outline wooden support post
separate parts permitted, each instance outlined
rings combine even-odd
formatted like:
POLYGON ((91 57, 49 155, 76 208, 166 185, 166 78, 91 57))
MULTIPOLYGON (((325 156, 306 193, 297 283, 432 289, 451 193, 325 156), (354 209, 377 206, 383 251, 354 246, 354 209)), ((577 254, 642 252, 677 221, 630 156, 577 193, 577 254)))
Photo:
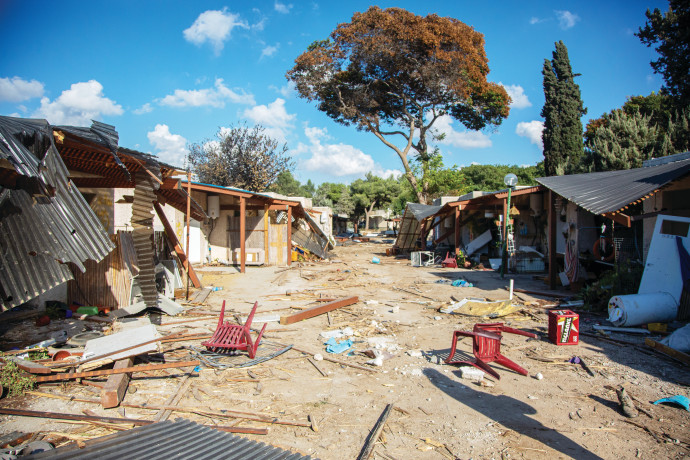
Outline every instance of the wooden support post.
MULTIPOLYGON (((190 246, 190 233, 191 199, 191 171, 187 171, 187 186, 186 221, 186 258, 189 262, 190 246)), ((190 299, 189 298, 189 290, 190 276, 188 270, 187 274, 186 289, 186 300, 190 299)))
POLYGON ((245 197, 240 197, 240 245, 241 273, 245 273, 246 269, 246 208, 246 201, 245 197))
POLYGON ((358 302, 358 296, 350 297, 341 299, 321 305, 290 315, 281 317, 280 320, 281 325, 288 325, 302 320, 311 318, 345 306, 351 305, 358 302))
MULTIPOLYGON (((101 404, 103 408, 112 408, 118 406, 123 399, 130 380, 131 374, 116 374, 108 377, 107 381, 101 392, 101 404)), ((116 361, 112 369, 119 369, 131 367, 134 365, 132 357, 116 361)))
POLYGON ((288 206, 287 213, 287 265, 291 267, 292 255, 292 240, 291 242, 292 236, 292 207, 288 206))
POLYGON ((459 253, 460 251, 460 208, 459 206, 455 208, 455 220, 454 224, 455 236, 454 245, 455 243, 455 251, 456 257, 459 253))
POLYGON ((165 234, 170 242, 172 243, 175 253, 180 260, 190 279, 195 288, 201 288, 201 283, 192 266, 189 262, 185 253, 182 248, 172 227, 168 221, 159 203, 154 202, 154 208, 164 228, 165 234))
POLYGON ((263 218, 264 226, 264 263, 269 266, 269 253, 270 249, 269 242, 269 206, 267 203, 264 207, 264 214, 263 218))
POLYGON ((556 261, 556 229, 557 221, 555 205, 555 193, 549 189, 548 194, 548 219, 549 223, 548 242, 549 282, 549 289, 556 289, 557 270, 556 261))

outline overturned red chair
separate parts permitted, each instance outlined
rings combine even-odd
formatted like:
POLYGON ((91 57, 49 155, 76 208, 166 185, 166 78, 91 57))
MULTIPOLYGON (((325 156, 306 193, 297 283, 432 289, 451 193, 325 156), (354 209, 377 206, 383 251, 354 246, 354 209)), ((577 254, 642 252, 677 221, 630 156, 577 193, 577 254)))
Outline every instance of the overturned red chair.
POLYGON ((450 255, 450 252, 447 252, 445 259, 442 262, 442 266, 446 268, 457 268, 457 261, 455 257, 450 255))
POLYGON ((528 375, 528 371, 501 354, 500 349, 501 341, 503 332, 510 333, 536 338, 535 334, 504 326, 503 323, 476 323, 472 332, 462 331, 454 331, 451 350, 449 355, 445 362, 448 364, 470 364, 484 371, 499 380, 501 376, 487 364, 491 362, 495 362, 519 373, 523 375, 528 375), (476 359, 464 360, 452 360, 456 352, 457 341, 459 337, 472 337, 473 341, 473 353, 476 359))
POLYGON ((201 343, 210 351, 218 353, 231 350, 246 350, 250 358, 254 359, 259 344, 267 324, 263 326, 255 341, 252 340, 250 327, 255 313, 258 306, 258 302, 255 303, 244 325, 231 324, 229 321, 223 322, 225 309, 225 301, 223 301, 222 307, 218 323, 217 329, 214 334, 209 340, 201 343))

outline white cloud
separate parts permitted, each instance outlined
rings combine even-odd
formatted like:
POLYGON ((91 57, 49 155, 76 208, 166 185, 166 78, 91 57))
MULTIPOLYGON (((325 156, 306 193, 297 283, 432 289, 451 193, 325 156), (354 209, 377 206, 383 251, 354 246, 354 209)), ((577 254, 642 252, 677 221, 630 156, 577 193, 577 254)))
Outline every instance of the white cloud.
POLYGON ((530 142, 536 145, 543 151, 543 147, 542 132, 544 128, 543 122, 538 120, 534 120, 530 122, 520 122, 517 126, 515 131, 517 135, 528 138, 530 142))
POLYGON ((52 124, 85 125, 90 125, 92 119, 100 119, 104 115, 120 115, 124 112, 121 106, 103 95, 103 87, 97 80, 91 80, 87 82, 81 82, 72 84, 69 90, 63 91, 61 95, 52 102, 46 97, 41 98, 41 107, 33 114, 37 117, 45 118, 52 124))
POLYGON ((545 21, 547 19, 541 19, 537 17, 531 17, 529 23, 532 25, 540 23, 545 21))
POLYGON ((379 167, 375 167, 371 172, 376 176, 380 177, 384 179, 388 179, 391 175, 396 179, 398 179, 401 175, 402 177, 402 171, 395 169, 389 169, 383 170, 383 169, 379 167))
POLYGON ((276 46, 267 46, 263 49, 261 54, 261 58, 266 57, 270 57, 274 55, 278 50, 279 46, 279 44, 274 45, 276 46))
POLYGON ((373 172, 378 175, 384 175, 386 171, 375 163, 372 157, 353 146, 341 143, 335 144, 322 143, 330 138, 325 128, 305 127, 305 134, 309 141, 309 146, 301 142, 292 153, 309 153, 311 157, 301 162, 301 167, 309 171, 317 171, 337 177, 353 175, 363 175, 369 172, 373 172))
POLYGON ((171 164, 178 167, 184 167, 185 161, 187 154, 187 141, 183 136, 176 134, 172 134, 168 126, 164 124, 157 124, 153 131, 147 133, 148 140, 154 148, 161 161, 171 164))
POLYGON ((270 85, 268 88, 280 94, 285 98, 292 97, 295 93, 295 84, 293 81, 289 81, 287 84, 279 88, 274 85, 270 85))
POLYGON ((270 135, 281 142, 285 141, 287 132, 292 128, 292 121, 295 119, 296 115, 288 113, 285 108, 285 100, 278 97, 275 101, 267 105, 257 105, 244 111, 243 116, 251 120, 255 123, 260 124, 266 128, 266 134, 270 135))
POLYGON ((490 147, 492 143, 489 137, 480 131, 464 131, 460 132, 453 129, 453 119, 449 116, 442 116, 436 120, 434 127, 440 134, 445 134, 445 138, 439 142, 443 144, 465 149, 476 148, 485 148, 490 147))
POLYGON ((208 106, 218 108, 223 108, 226 102, 241 104, 255 104, 254 96, 243 92, 239 93, 227 88, 223 83, 223 79, 217 78, 215 81, 215 87, 198 90, 184 90, 176 89, 172 95, 168 95, 158 101, 160 105, 175 107, 195 107, 208 106))
POLYGON ((150 103, 145 103, 145 104, 140 107, 140 108, 133 110, 133 114, 140 115, 152 112, 153 108, 150 103))
POLYGON ((520 109, 533 106, 524 92, 524 89, 519 85, 505 85, 500 82, 498 83, 505 88, 512 100, 510 107, 513 108, 520 109))
POLYGON ((224 46, 224 42, 228 40, 232 31, 236 27, 249 28, 246 21, 240 20, 240 15, 229 12, 225 7, 222 11, 214 10, 208 10, 200 14, 199 16, 189 28, 184 30, 183 34, 186 40, 198 46, 200 46, 208 41, 212 44, 215 54, 218 55, 224 46))
POLYGON ((566 30, 574 27, 576 23, 580 20, 580 17, 576 14, 571 13, 570 11, 564 10, 563 11, 557 10, 555 12, 561 29, 566 30))
POLYGON ((10 78, 0 78, 0 101, 15 102, 19 102, 43 96, 44 92, 44 87, 42 83, 34 79, 29 81, 23 79, 17 76, 10 78))
POLYGON ((293 4, 287 4, 287 5, 278 1, 275 1, 274 6, 275 11, 280 12, 278 13, 288 14, 293 7, 293 4))

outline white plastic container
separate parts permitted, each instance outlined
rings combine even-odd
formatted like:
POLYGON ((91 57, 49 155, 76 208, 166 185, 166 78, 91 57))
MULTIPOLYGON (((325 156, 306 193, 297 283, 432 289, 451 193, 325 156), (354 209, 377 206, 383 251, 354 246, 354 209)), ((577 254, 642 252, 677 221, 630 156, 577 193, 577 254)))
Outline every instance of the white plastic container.
POLYGON ((635 326, 655 322, 663 323, 675 320, 678 308, 678 304, 673 296, 666 292, 655 292, 657 293, 634 294, 629 295, 615 296, 611 298, 608 304, 609 320, 616 326, 635 326))

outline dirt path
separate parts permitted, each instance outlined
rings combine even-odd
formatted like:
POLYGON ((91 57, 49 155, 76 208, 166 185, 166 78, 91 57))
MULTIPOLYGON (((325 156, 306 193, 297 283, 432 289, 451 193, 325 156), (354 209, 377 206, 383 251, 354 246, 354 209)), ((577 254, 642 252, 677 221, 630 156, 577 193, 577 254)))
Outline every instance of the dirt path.
MULTIPOLYGON (((303 354, 292 350, 248 370, 202 371, 178 405, 261 412, 290 420, 306 421, 309 415, 319 429, 273 425, 268 435, 251 438, 324 459, 356 459, 370 431, 388 403, 395 405, 371 458, 418 459, 463 458, 680 458, 688 455, 690 413, 676 407, 650 405, 650 401, 677 394, 688 395, 689 369, 639 347, 583 336, 578 346, 555 346, 547 340, 547 318, 543 307, 556 302, 522 295, 515 302, 523 311, 495 320, 538 335, 538 340, 506 333, 502 345, 503 353, 529 371, 528 377, 494 364, 502 379, 484 378, 485 385, 461 378, 458 366, 447 365, 438 360, 449 352, 453 330, 471 330, 474 323, 487 319, 438 312, 438 308, 449 304, 451 298, 477 297, 499 300, 507 299, 508 277, 503 281, 497 273, 430 267, 412 268, 408 260, 386 257, 384 244, 367 243, 335 248, 331 262, 302 263, 290 269, 250 267, 244 275, 225 269, 199 269, 203 282, 224 288, 211 294, 203 311, 219 311, 223 298, 238 315, 247 314, 255 300, 260 302, 257 316, 288 313, 312 304, 316 298, 359 296, 359 303, 285 327, 270 321, 265 338, 373 369, 369 372, 324 361, 315 362, 325 376, 303 354), (353 353, 328 356, 320 332, 352 327, 353 353), (626 419, 620 412, 613 387, 622 383, 652 417, 641 413, 637 419, 626 419), (390 355, 379 368, 363 364, 370 359, 360 352, 377 346, 390 355), (581 366, 563 363, 574 355, 584 359, 596 375, 590 377, 581 366), (439 282, 462 277, 476 285, 470 289, 439 282), (382 264, 371 263, 373 256, 380 257, 382 264)), ((127 395, 126 402, 163 403, 179 383, 177 378, 140 378, 132 381, 138 392, 127 395)), ((63 410, 75 413, 87 407, 103 415, 116 416, 116 410, 27 396, 19 405, 36 410, 63 410)), ((55 430, 56 423, 3 416, 3 432, 25 428, 55 430)), ((161 327, 162 331, 185 329, 191 333, 214 330, 215 319, 161 327)), ((545 286, 526 275, 514 276, 517 287, 543 290, 545 286)), ((581 316, 580 330, 588 333, 601 317, 581 316)), ((126 408, 128 417, 151 418, 156 412, 126 408)), ((63 393, 93 395, 87 388, 71 384, 63 393)), ((194 421, 229 425, 228 421, 183 414, 194 421)), ((613 338, 641 344, 640 338, 618 334, 613 338)), ((469 339, 463 339, 458 348, 467 354, 471 349, 469 339)), ((239 426, 259 426, 257 422, 245 421, 239 426)), ((60 431, 70 431, 70 425, 59 424, 60 431)), ((180 320, 164 317, 163 322, 180 320)))

